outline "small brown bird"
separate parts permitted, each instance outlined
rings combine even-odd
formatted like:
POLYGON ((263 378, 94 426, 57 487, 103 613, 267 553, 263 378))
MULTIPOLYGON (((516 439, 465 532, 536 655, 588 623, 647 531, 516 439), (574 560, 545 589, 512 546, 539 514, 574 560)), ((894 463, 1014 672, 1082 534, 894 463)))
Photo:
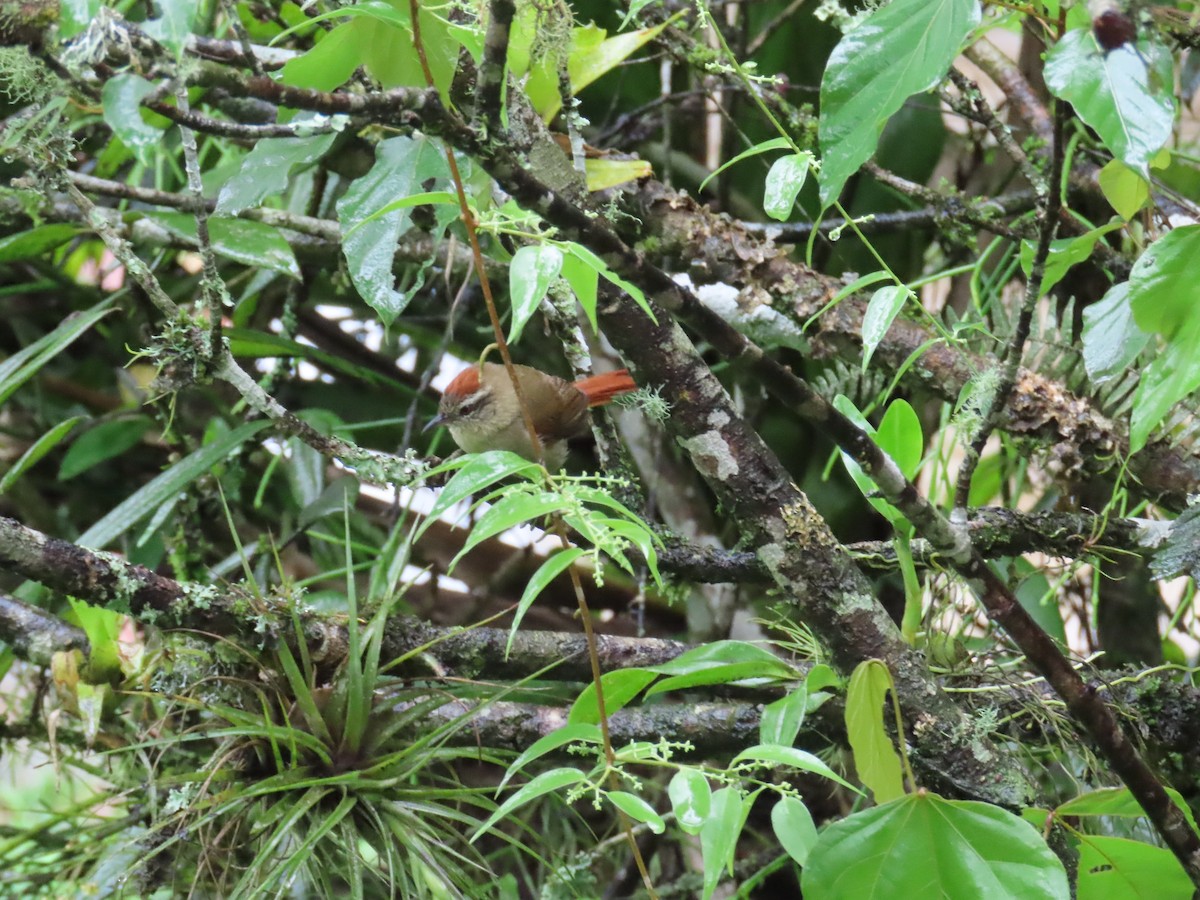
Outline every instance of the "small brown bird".
MULTIPOLYGON (((509 375, 502 364, 486 363, 481 367, 471 367, 459 374, 445 389, 439 405, 439 413, 425 428, 446 424, 457 446, 468 453, 497 449, 510 451, 530 460, 537 460, 509 375)), ((573 383, 528 366, 516 365, 515 370, 536 431, 542 443, 544 463, 551 471, 560 470, 567 456, 567 440, 587 433, 587 408, 607 404, 616 397, 638 389, 627 370, 619 370, 585 378, 573 383)))

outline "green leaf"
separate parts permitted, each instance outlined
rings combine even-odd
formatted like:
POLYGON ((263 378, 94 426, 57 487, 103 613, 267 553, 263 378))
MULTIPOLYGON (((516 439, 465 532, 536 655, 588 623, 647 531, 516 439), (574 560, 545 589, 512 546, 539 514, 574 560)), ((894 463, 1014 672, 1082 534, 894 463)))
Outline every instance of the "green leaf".
POLYGON ((52 331, 0 363, 0 404, 4 403, 9 397, 53 358, 68 347, 102 318, 111 311, 112 298, 107 298, 84 312, 70 314, 52 331))
MULTIPOLYGON (((1062 615, 1058 602, 1058 591, 1052 587, 1046 575, 1032 563, 1022 557, 1017 557, 1012 562, 1012 571, 1020 580, 1015 593, 1020 604, 1048 635, 1065 645, 1067 641, 1062 615)), ((993 565, 998 574, 1007 581, 1010 576, 1003 561, 996 561, 993 565)))
POLYGON ((748 810, 744 806, 742 795, 735 788, 723 788, 712 795, 711 812, 701 828, 700 834, 703 863, 703 900, 710 900, 723 872, 728 870, 731 875, 734 853, 748 810))
MULTIPOLYGON (((1083 235, 1052 241, 1043 271, 1043 277, 1039 296, 1045 296, 1067 273, 1072 267, 1089 259, 1097 242, 1102 236, 1123 226, 1122 221, 1113 221, 1106 225, 1090 230, 1083 235)), ((1022 241, 1020 253, 1020 262, 1023 270, 1027 277, 1031 275, 1033 258, 1036 252, 1036 247, 1033 241, 1022 241)))
POLYGON ((757 144, 735 156, 721 165, 707 176, 700 184, 697 192, 702 192, 708 183, 726 169, 745 159, 770 151, 784 149, 789 149, 793 146, 787 138, 777 137, 757 144))
POLYGON ((761 714, 759 734, 761 743, 789 746, 793 745, 801 727, 807 710, 808 694, 806 686, 800 686, 783 697, 765 706, 761 714))
POLYGON ((1173 853, 1165 848, 1123 838, 1080 834, 1077 900, 1187 900, 1193 896, 1194 887, 1187 873, 1173 853))
POLYGON ((36 258, 72 239, 76 235, 83 231, 76 226, 64 223, 56 223, 38 226, 0 239, 0 263, 5 263, 36 258))
POLYGON ((1150 197, 1149 183, 1143 176, 1117 159, 1111 159, 1098 173, 1098 183, 1105 197, 1116 212, 1127 222, 1143 207, 1150 197))
POLYGON ((784 766, 822 776, 839 784, 858 794, 862 792, 833 771, 829 766, 813 754, 790 746, 763 744, 759 744, 743 750, 734 757, 729 765, 734 766, 744 762, 764 763, 773 766, 784 766))
POLYGON ((508 451, 490 451, 480 454, 472 454, 443 465, 427 474, 431 475, 458 468, 457 472, 443 488, 418 531, 415 539, 419 538, 430 525, 457 503, 507 477, 517 475, 528 476, 536 473, 541 469, 538 465, 508 451))
POLYGON ((609 157, 599 157, 597 158, 585 158, 584 165, 587 191, 594 192, 605 190, 626 183, 650 176, 654 173, 649 161, 637 159, 616 159, 609 157))
MULTIPOLYGON (((606 31, 592 24, 572 29, 572 42, 567 61, 567 70, 572 90, 575 94, 619 65, 637 50, 656 37, 667 26, 665 22, 655 26, 621 34, 606 39, 606 31)), ((549 53, 531 72, 525 88, 533 107, 549 123, 562 107, 562 98, 559 92, 557 58, 555 53, 549 53)), ((521 64, 510 56, 510 67, 521 64)), ((525 74, 514 68, 514 75, 525 74)))
POLYGON ((1200 387, 1200 282, 1194 276, 1194 263, 1200 250, 1200 226, 1190 225, 1173 229, 1147 248, 1133 266, 1128 283, 1129 299, 1137 327, 1143 331, 1161 334, 1166 344, 1144 370, 1134 399, 1130 435, 1131 453, 1143 448, 1150 433, 1162 420, 1174 405, 1200 387))
MULTIPOLYGON (((393 270, 397 241, 411 226, 411 209, 397 209, 379 217, 379 210, 401 197, 426 191, 429 179, 444 181, 447 177, 446 158, 440 148, 427 138, 401 136, 382 141, 376 148, 376 161, 367 174, 355 180, 337 204, 339 220, 346 235, 343 250, 354 285, 363 298, 379 315, 385 325, 390 325, 408 304, 412 294, 398 291, 393 270)), ((435 239, 457 214, 457 208, 435 206, 437 222, 435 239)))
POLYGON ((1173 67, 1170 52, 1158 45, 1143 41, 1135 48, 1128 44, 1110 51, 1101 50, 1090 27, 1071 29, 1047 54, 1044 75, 1047 86, 1054 95, 1071 103, 1079 117, 1097 133, 1113 155, 1139 174, 1148 178, 1149 164, 1171 136, 1175 115, 1173 67))
POLYGON ((1100 301, 1089 305, 1083 311, 1082 345, 1085 368, 1093 383, 1099 385, 1125 373, 1142 352, 1151 336, 1137 326, 1129 298, 1130 282, 1123 282, 1110 288, 1100 301))
POLYGON ((200 477, 245 441, 271 424, 267 419, 246 423, 216 439, 173 465, 141 488, 113 509, 78 538, 77 544, 99 550, 103 548, 200 477))
MULTIPOLYGON (((610 716, 633 700, 655 677, 653 672, 639 668, 626 668, 605 673, 601 678, 605 702, 606 713, 610 716)), ((585 723, 594 724, 599 722, 599 706, 597 702, 595 686, 594 682, 588 684, 581 692, 569 711, 568 723, 585 723)))
MULTIPOLYGON (((285 192, 292 174, 315 163, 327 152, 337 137, 335 132, 300 137, 260 139, 243 158, 237 173, 225 181, 218 195, 216 213, 222 215, 235 215, 245 209, 258 206, 267 198, 285 192)), ((295 125, 305 120, 301 115, 291 121, 295 125)))
POLYGON ((889 284, 875 291, 872 295, 863 318, 862 331, 864 354, 861 371, 866 372, 872 355, 887 333, 908 298, 916 295, 905 285, 889 284))
POLYGON ((782 796, 772 809, 771 816, 773 830, 781 846, 798 865, 804 866, 812 849, 817 842, 818 834, 810 812, 799 798, 791 796, 782 796))
POLYGON ((594 332, 598 331, 596 311, 599 275, 597 270, 573 254, 568 254, 563 259, 562 274, 572 289, 594 332))
POLYGON ((902 897, 1009 898, 1016 900, 1065 900, 1071 895, 1064 867, 1032 826, 1000 807, 976 801, 950 801, 923 791, 848 816, 827 826, 821 833, 803 868, 801 885, 804 896, 861 900, 889 900, 902 897))
POLYGON ((768 682, 789 680, 796 674, 780 662, 774 672, 766 672, 761 663, 754 662, 717 665, 681 675, 665 678, 654 685, 647 693, 647 697, 671 691, 679 691, 702 686, 739 683, 748 686, 757 686, 768 682))
POLYGON ((182 56, 188 38, 192 30, 197 14, 199 5, 198 0, 156 0, 155 7, 162 14, 157 18, 146 21, 141 26, 148 34, 156 39, 171 51, 177 60, 182 56))
POLYGON ((665 830, 665 822, 649 803, 631 793, 620 791, 610 791, 605 796, 610 801, 634 821, 646 824, 654 834, 662 834, 665 830))
MULTIPOLYGON (((902 400, 892 401, 877 432, 847 397, 838 394, 833 405, 872 437, 884 452, 893 458, 904 475, 911 479, 918 469, 923 451, 924 441, 919 420, 909 404, 902 400)), ((851 456, 843 451, 841 458, 849 474, 872 506, 897 528, 910 527, 901 512, 885 500, 875 495, 878 489, 873 480, 851 456)))
POLYGON ((513 490, 496 502, 476 522, 462 548, 452 561, 452 569, 462 557, 480 543, 515 526, 538 519, 562 509, 565 499, 556 492, 543 492, 531 493, 513 490))
POLYGON ((781 157, 774 162, 769 170, 765 180, 763 206, 765 214, 779 221, 786 221, 792 212, 796 199, 806 180, 813 158, 812 153, 802 152, 781 157))
POLYGON ((517 630, 523 617, 534 601, 557 576, 567 569, 580 557, 587 552, 579 548, 569 548, 558 552, 551 556, 541 565, 530 579, 518 603, 505 647, 505 659, 507 659, 517 630))
POLYGON ((103 117, 117 138, 144 164, 150 164, 153 159, 154 152, 163 140, 163 130, 148 123, 142 117, 141 101, 154 90, 154 85, 140 76, 132 73, 121 73, 105 81, 102 90, 103 117))
MULTIPOLYGON (((598 256, 588 248, 573 241, 562 246, 569 256, 564 261, 563 274, 575 289, 582 305, 583 299, 568 269, 568 259, 573 259, 594 270, 597 274, 624 291, 643 309, 653 322, 657 323, 657 319, 640 288, 627 281, 616 273, 598 256)), ((595 313, 595 301, 593 296, 589 318, 594 329, 596 328, 595 313)), ((589 308, 584 304, 585 311, 589 308)))
MULTIPOLYGON (((265 223, 243 219, 210 217, 208 221, 211 244, 217 254, 251 267, 275 271, 298 280, 301 276, 298 264, 290 245, 277 228, 265 223)), ((175 234, 194 244, 199 243, 195 217, 186 213, 152 211, 143 214, 175 234)))
POLYGON ((979 0, 896 0, 872 13, 842 38, 829 58, 821 85, 819 135, 822 157, 820 196, 823 207, 829 207, 838 197, 848 178, 873 154, 885 124, 912 95, 930 90, 941 81, 968 36, 981 20, 979 0))
POLYGON ((62 0, 59 5, 58 36, 60 40, 65 41, 83 32, 97 15, 102 4, 101 0, 62 0))
POLYGON ((154 423, 149 417, 140 415, 130 418, 122 418, 100 423, 86 431, 74 441, 62 460, 58 475, 59 481, 66 481, 104 461, 120 455, 137 443, 154 423))
MULTIPOLYGON (((280 81, 286 85, 323 91, 331 91, 345 83, 351 76, 361 61, 356 42, 356 35, 349 27, 340 26, 327 33, 307 52, 286 62, 280 74, 280 81)), ((308 21, 313 22, 322 17, 318 16, 308 21)))
POLYGON ((688 766, 679 769, 668 784, 668 795, 679 826, 685 833, 692 835, 699 833, 711 810, 712 792, 707 778, 702 771, 688 766))
POLYGON ((879 660, 868 660, 859 664, 853 672, 847 691, 845 718, 848 738, 854 757, 856 770, 861 780, 872 792, 878 804, 904 795, 900 760, 884 726, 884 705, 888 691, 892 689, 892 679, 887 667, 879 660))
MULTIPOLYGON (((1145 817, 1146 813, 1128 788, 1105 788, 1094 790, 1067 801, 1056 808, 1055 815, 1090 816, 1145 817)), ((1177 789, 1166 787, 1166 792, 1188 821, 1192 829, 1200 834, 1196 821, 1189 805, 1177 789)))
POLYGON ((597 724, 587 723, 566 724, 539 739, 522 753, 509 766, 497 789, 497 794, 504 787, 508 780, 530 763, 553 751, 572 743, 600 744, 603 738, 597 724))
POLYGON ((555 246, 548 244, 537 244, 522 247, 515 253, 509 267, 510 296, 512 308, 512 319, 508 340, 510 344, 517 341, 523 329, 535 312, 553 282, 563 269, 563 253, 555 246))
POLYGON ((78 424, 86 418, 82 416, 76 416, 61 422, 47 431, 22 454, 0 480, 0 494, 5 493, 22 475, 62 441, 65 436, 78 424))
POLYGON ((901 398, 890 403, 874 436, 880 448, 894 460, 904 475, 911 480, 918 471, 924 450, 924 440, 919 418, 909 403, 901 398))
POLYGON ((470 837, 470 842, 474 842, 497 822, 505 818, 509 813, 539 797, 586 780, 584 773, 574 768, 563 767, 551 770, 540 774, 518 790, 503 803, 470 837))

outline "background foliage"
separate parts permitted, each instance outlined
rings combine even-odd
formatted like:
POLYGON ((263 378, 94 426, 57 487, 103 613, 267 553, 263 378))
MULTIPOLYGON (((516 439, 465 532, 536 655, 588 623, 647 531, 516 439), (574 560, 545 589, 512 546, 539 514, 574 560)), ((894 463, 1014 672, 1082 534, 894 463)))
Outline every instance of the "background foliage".
POLYGON ((1189 897, 1199 882, 1195 582, 1200 543, 1195 403, 1200 381, 1194 6, 1098 9, 1080 3, 899 0, 878 4, 366 0, 359 3, 30 0, 0 14, 0 304, 0 631, 5 689, 0 844, 4 896, 788 896, 1189 897), (566 376, 627 366, 643 390, 596 422, 561 474, 501 451, 457 457, 443 432, 422 432, 446 383, 499 340, 518 361, 566 376))

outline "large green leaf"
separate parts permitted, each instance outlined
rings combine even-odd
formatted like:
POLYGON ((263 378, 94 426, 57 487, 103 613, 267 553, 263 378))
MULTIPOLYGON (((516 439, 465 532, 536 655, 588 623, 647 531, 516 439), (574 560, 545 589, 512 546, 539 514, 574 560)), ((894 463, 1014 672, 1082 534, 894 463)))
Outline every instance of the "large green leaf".
POLYGON ((1136 49, 1128 44, 1106 52, 1102 51, 1090 27, 1070 30, 1048 53, 1044 73, 1047 86, 1057 96, 1071 103, 1079 117, 1092 128, 1115 156, 1144 177, 1148 177, 1149 163, 1171 136, 1175 114, 1171 56, 1163 47, 1145 42, 1136 49))
POLYGON ((801 877, 804 896, 829 900, 893 900, 897 898, 976 898, 1024 900, 1065 900, 1070 894, 1066 873, 1039 833, 1028 823, 1000 807, 975 801, 950 801, 928 792, 918 792, 847 817, 824 828, 809 855, 801 877))
MULTIPOLYGON (((1195 278, 1195 261, 1200 253, 1200 226, 1191 225, 1174 229, 1148 247, 1134 265, 1128 283, 1128 296, 1135 323, 1141 331, 1160 334, 1164 342, 1161 350, 1144 370, 1134 399, 1130 432, 1130 448, 1132 453, 1144 446, 1149 435, 1175 404, 1200 387, 1200 281, 1195 278)), ((1117 285, 1106 295, 1105 302, 1118 290, 1117 285)))
MULTIPOLYGON (((408 304, 413 292, 397 291, 392 267, 398 239, 411 225, 411 208, 400 208, 379 216, 378 211, 399 198, 425 191, 429 180, 444 180, 447 176, 445 155, 441 148, 426 138, 401 136, 382 141, 377 147, 375 164, 367 174, 355 180, 337 204, 339 218, 346 236, 342 246, 352 280, 363 299, 377 312, 384 323, 390 325, 408 304)), ((457 208, 440 205, 433 207, 441 230, 457 215, 457 208)))
POLYGON ((1078 900, 1187 900, 1193 896, 1194 886, 1180 863, 1171 851, 1139 841, 1086 834, 1080 836, 1079 853, 1078 900))
MULTIPOLYGON (((293 172, 318 160, 332 144, 337 134, 332 132, 310 136, 261 139, 243 159, 238 172, 226 181, 219 192, 216 212, 227 215, 235 215, 244 209, 260 205, 266 198, 284 191, 293 172)), ((298 116, 294 124, 301 120, 298 116)))
POLYGON ((833 204, 849 177, 874 154, 883 127, 911 95, 929 90, 940 82, 981 16, 979 0, 896 0, 872 13, 857 27, 844 36, 829 58, 821 86, 819 136, 822 155, 820 196, 823 207, 833 204))
POLYGON ((1136 360, 1151 337, 1137 326, 1129 299, 1129 282, 1123 282, 1112 287, 1099 302, 1088 305, 1083 312, 1082 344, 1085 368, 1093 383, 1102 384, 1124 373, 1136 360))
POLYGON ((129 148, 142 163, 147 164, 152 160, 154 151, 163 140, 163 131, 142 119, 141 101, 154 90, 154 85, 143 77, 132 73, 122 73, 105 81, 101 94, 104 119, 118 139, 129 148))

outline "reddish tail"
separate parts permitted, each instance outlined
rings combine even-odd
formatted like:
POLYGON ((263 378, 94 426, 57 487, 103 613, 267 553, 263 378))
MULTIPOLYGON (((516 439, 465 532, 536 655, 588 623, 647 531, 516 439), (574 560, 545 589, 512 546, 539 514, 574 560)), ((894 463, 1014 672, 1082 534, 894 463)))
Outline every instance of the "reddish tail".
POLYGON ((593 376, 574 382, 574 386, 587 397, 589 407, 604 405, 612 401, 616 397, 635 391, 638 387, 629 374, 628 370, 622 369, 593 376))

